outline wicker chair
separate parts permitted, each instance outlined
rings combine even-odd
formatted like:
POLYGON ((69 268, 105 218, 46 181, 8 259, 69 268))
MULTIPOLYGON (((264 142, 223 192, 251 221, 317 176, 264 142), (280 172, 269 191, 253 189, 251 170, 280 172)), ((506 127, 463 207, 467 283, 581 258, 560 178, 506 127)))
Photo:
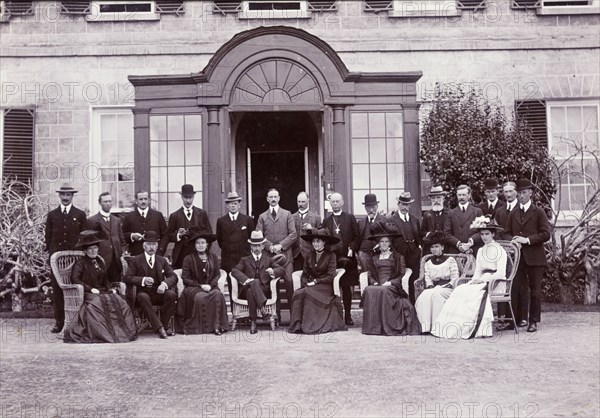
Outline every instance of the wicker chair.
MULTIPOLYGON (((448 254, 449 257, 453 257, 457 262, 459 273, 459 278, 456 283, 456 286, 462 280, 468 280, 473 274, 475 263, 475 257, 471 254, 458 253, 460 254, 448 254)), ((415 300, 418 298, 425 288, 425 280, 424 276, 425 268, 425 263, 434 256, 432 254, 428 254, 422 257, 420 267, 420 277, 414 282, 415 292, 415 300)))
MULTIPOLYGON (((408 295, 409 291, 409 280, 413 270, 407 267, 405 273, 402 278, 402 287, 408 295)), ((362 272, 359 276, 360 292, 362 297, 365 289, 368 285, 368 272, 362 272)))
MULTIPOLYGON (((231 330, 234 331, 237 325, 237 320, 245 318, 249 318, 248 300, 240 299, 238 295, 238 289, 239 283, 230 273, 231 287, 231 291, 233 303, 232 308, 232 317, 231 330)), ((265 306, 266 313, 271 315, 276 314, 277 296, 277 284, 280 278, 278 277, 270 281, 271 298, 266 301, 265 306)), ((279 320, 279 317, 272 326, 272 330, 274 330, 279 320)), ((223 278, 223 283, 226 281, 223 278)), ((223 288, 220 289, 223 293, 223 288)))
MULTIPOLYGON (((340 280, 344 273, 345 273, 345 269, 339 268, 336 270, 336 274, 334 278, 333 285, 334 295, 341 297, 340 286, 340 280)), ((301 286, 301 282, 302 270, 297 270, 299 271, 294 271, 292 275, 294 290, 298 290, 301 286)))
MULTIPOLYGON (((511 314, 511 318, 499 318, 497 315, 497 309, 493 319, 500 322, 507 321, 512 321, 513 323, 515 332, 518 333, 518 327, 517 327, 512 306, 511 298, 512 284, 517 272, 520 256, 521 245, 517 244, 514 244, 506 240, 496 240, 496 242, 504 248, 507 254, 506 278, 494 279, 489 282, 488 289, 492 290, 488 293, 491 303, 507 302, 509 306, 511 314), (505 291, 503 292, 496 291, 497 286, 501 281, 506 283, 505 291)), ((456 283, 456 287, 467 282, 473 277, 473 271, 471 271, 469 275, 462 275, 456 283)))
MULTIPOLYGON (((77 260, 86 254, 82 251, 70 250, 55 252, 50 259, 50 263, 53 274, 63 292, 65 317, 64 327, 61 331, 60 336, 64 335, 64 331, 70 326, 70 324, 82 305, 84 300, 84 289, 82 285, 71 283, 71 272, 74 265, 77 260)), ((118 290, 121 295, 125 295, 125 285, 121 282, 118 290)), ((102 257, 98 256, 103 262, 102 257)))

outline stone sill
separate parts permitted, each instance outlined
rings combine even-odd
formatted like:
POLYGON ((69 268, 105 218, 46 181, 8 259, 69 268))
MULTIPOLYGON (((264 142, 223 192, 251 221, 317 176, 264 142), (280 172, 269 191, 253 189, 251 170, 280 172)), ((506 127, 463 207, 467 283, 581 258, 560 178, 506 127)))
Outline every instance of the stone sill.
POLYGON ((440 10, 422 11, 424 10, 409 10, 405 11, 397 10, 390 10, 387 15, 392 18, 448 18, 457 17, 462 15, 462 11, 457 9, 440 12, 440 10))
POLYGON ((311 12, 306 12, 302 11, 298 12, 289 11, 281 12, 258 11, 256 12, 239 12, 237 16, 239 20, 262 19, 309 19, 313 16, 311 12))
POLYGON ((587 15, 600 14, 600 6, 596 5, 591 5, 589 6, 560 6, 542 7, 537 10, 537 15, 587 15))
POLYGON ((138 13, 140 12, 132 13, 127 12, 123 13, 107 13, 100 15, 86 15, 85 20, 90 23, 98 22, 117 21, 156 21, 160 20, 160 14, 148 12, 144 13, 138 13))

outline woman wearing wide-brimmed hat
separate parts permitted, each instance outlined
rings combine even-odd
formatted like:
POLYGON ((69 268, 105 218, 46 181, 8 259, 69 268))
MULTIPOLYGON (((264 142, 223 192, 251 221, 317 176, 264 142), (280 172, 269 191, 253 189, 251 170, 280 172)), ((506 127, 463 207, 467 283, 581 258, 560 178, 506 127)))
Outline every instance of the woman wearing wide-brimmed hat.
POLYGON ((321 228, 301 236, 302 239, 313 244, 313 249, 305 260, 301 280, 301 289, 295 291, 292 300, 291 318, 288 332, 315 334, 346 330, 343 313, 343 308, 340 298, 334 294, 333 283, 336 272, 336 256, 325 247, 339 243, 339 239, 330 235, 328 229, 321 228))
POLYGON ((71 274, 71 283, 81 285, 84 289, 84 302, 74 319, 65 333, 64 341, 72 343, 113 343, 134 341, 137 337, 137 330, 133 314, 127 302, 122 296, 117 294, 115 288, 111 289, 104 261, 98 256, 100 240, 96 231, 87 230, 80 232, 77 248, 83 250, 85 254, 74 264, 71 274))
MULTIPOLYGON (((494 221, 485 216, 475 218, 470 228, 478 231, 484 244, 477 253, 475 269, 472 279, 467 283, 457 287, 452 293, 444 305, 437 319, 432 327, 431 333, 436 336, 447 338, 462 338, 487 337, 492 336, 493 326, 493 313, 491 303, 488 295, 490 281, 497 279, 502 279, 506 277, 507 253, 501 245, 494 241, 495 234, 503 229, 494 221)), ((495 285, 494 292, 505 292, 506 282, 500 282, 495 285)))
POLYGON ((446 237, 442 231, 434 231, 424 238, 424 243, 429 246, 432 256, 425 262, 423 275, 425 282, 425 289, 417 299, 415 305, 416 312, 421 323, 423 333, 431 332, 431 326, 436 320, 443 306, 452 292, 455 282, 459 276, 459 271, 457 262, 453 257, 443 254, 446 237))
POLYGON ((402 287, 402 278, 406 271, 404 257, 395 250, 392 244, 393 240, 402 236, 391 218, 387 220, 384 218, 371 225, 369 239, 378 244, 375 254, 372 256, 368 271, 369 286, 364 291, 362 300, 363 316, 362 333, 372 335, 414 335, 422 332, 414 307, 410 302, 409 296, 402 287))
POLYGON ((182 278, 185 287, 177 305, 177 312, 176 331, 188 334, 199 334, 212 333, 219 335, 228 328, 226 305, 224 297, 218 287, 218 280, 220 276, 220 268, 217 256, 209 251, 210 244, 216 240, 216 235, 197 227, 191 227, 188 240, 195 248, 194 253, 188 255, 183 259, 182 278))

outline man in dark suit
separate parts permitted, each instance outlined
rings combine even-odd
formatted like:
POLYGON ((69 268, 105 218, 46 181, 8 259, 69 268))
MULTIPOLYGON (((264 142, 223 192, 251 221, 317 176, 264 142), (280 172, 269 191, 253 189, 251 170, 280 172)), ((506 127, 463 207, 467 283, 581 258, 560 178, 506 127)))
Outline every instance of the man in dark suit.
POLYGON ((337 268, 344 268, 345 272, 340 281, 340 284, 345 314, 345 321, 346 325, 355 325, 351 315, 351 310, 353 286, 358 284, 358 272, 356 258, 360 242, 360 235, 357 221, 354 215, 343 211, 344 200, 342 195, 336 192, 331 194, 329 201, 333 212, 324 218, 322 226, 328 229, 330 235, 340 239, 340 242, 330 247, 330 249, 336 256, 336 260, 337 268))
POLYGON ((469 242, 469 238, 474 235, 477 231, 470 229, 470 225, 476 217, 484 215, 480 208, 474 206, 470 203, 471 197, 471 190, 469 186, 465 185, 459 185, 456 191, 458 201, 458 205, 454 209, 450 210, 449 215, 446 219, 444 226, 444 233, 448 238, 447 243, 448 253, 466 252, 472 247, 469 242))
POLYGON ((187 239, 189 229, 193 226, 212 235, 212 228, 206 211, 197 207, 193 206, 194 199, 196 192, 192 184, 184 184, 181 188, 180 194, 183 202, 182 208, 170 214, 168 224, 168 228, 167 232, 169 241, 175 243, 172 252, 172 268, 177 269, 182 268, 184 258, 188 255, 195 252, 194 245, 187 239))
POLYGON ((380 216, 378 212, 378 202, 376 194, 365 194, 363 204, 367 213, 367 216, 359 220, 358 223, 360 242, 358 252, 358 260, 360 268, 364 272, 368 271, 369 266, 371 263, 371 259, 373 255, 373 249, 374 245, 373 241, 369 239, 370 235, 370 227, 380 216))
POLYGON ((112 201, 112 197, 109 192, 104 192, 99 195, 98 201, 101 207, 99 212, 87 219, 88 229, 97 231, 99 236, 102 240, 99 245, 99 254, 105 261, 107 268, 107 274, 111 282, 117 282, 121 281, 122 268, 120 258, 122 254, 125 243, 121 220, 117 216, 111 215, 112 201))
POLYGON ((293 270, 302 270, 304 265, 304 259, 308 256, 312 249, 312 245, 299 237, 311 230, 318 228, 321 224, 321 217, 317 214, 309 210, 309 196, 305 191, 298 193, 297 200, 298 211, 292 214, 296 228, 297 236, 296 240, 292 248, 293 258, 293 270))
POLYGON ((533 185, 528 179, 519 179, 516 183, 516 188, 518 195, 519 207, 512 210, 508 217, 506 226, 509 234, 513 236, 512 241, 521 245, 521 256, 517 272, 512 287, 511 299, 515 312, 516 320, 519 326, 526 326, 529 317, 528 333, 537 331, 537 324, 541 319, 541 285, 543 276, 547 263, 544 247, 544 243, 550 239, 550 225, 544 210, 532 203, 533 185))
POLYGON ((506 206, 505 202, 504 202, 498 198, 498 181, 495 179, 485 179, 484 182, 484 191, 486 198, 480 203, 479 208, 482 210, 483 214, 488 216, 492 219, 495 219, 495 214, 498 209, 506 206))
POLYGON ((509 214, 518 206, 516 187, 516 183, 510 181, 503 184, 503 194, 506 201, 505 206, 498 207, 495 212, 494 218, 497 222, 504 230, 497 234, 497 239, 509 240, 513 238, 507 231, 507 223, 509 214))
POLYGON ((293 258, 292 247, 297 238, 297 234, 294 220, 290 212, 280 207, 279 204, 280 196, 278 190, 274 189, 270 189, 267 194, 267 200, 269 204, 269 209, 260 215, 257 223, 256 230, 263 232, 266 241, 265 246, 273 255, 282 254, 286 256, 285 277, 286 297, 290 306, 294 290, 292 278, 293 268, 293 258))
MULTIPOLYGON (((75 207, 72 203, 74 194, 79 192, 69 185, 63 185, 56 191, 59 195, 60 202, 60 206, 48 213, 45 228, 45 239, 46 249, 51 257, 55 252, 69 250, 75 250, 80 232, 87 229, 86 213, 75 207)), ((64 325, 64 298, 62 290, 52 272, 50 276, 54 299, 53 305, 55 324, 51 331, 53 333, 60 333, 64 325)))
MULTIPOLYGON (((262 314, 264 318, 266 314, 264 307, 266 302, 271 296, 270 284, 271 280, 277 277, 282 277, 285 273, 285 269, 279 265, 271 258, 271 254, 263 248, 266 241, 261 231, 252 231, 251 236, 247 241, 250 245, 251 249, 251 255, 242 257, 237 264, 232 268, 231 275, 241 284, 240 297, 247 300, 251 322, 250 334, 256 334, 257 330, 256 323, 258 309, 262 314)), ((277 319, 274 315, 269 318, 273 329, 277 319)))
POLYGON ((165 339, 173 334, 172 332, 166 333, 165 327, 174 313, 177 294, 172 288, 176 286, 178 279, 166 258, 157 254, 160 239, 156 232, 150 230, 145 232, 142 246, 144 253, 131 257, 125 279, 125 283, 136 286, 136 303, 140 305, 147 317, 153 329, 158 333, 160 338, 165 339), (162 305, 162 312, 160 320, 151 305, 162 305))
POLYGON ((404 256, 406 267, 412 270, 409 280, 409 295, 411 303, 415 303, 414 281, 419 277, 420 270, 421 248, 421 238, 420 233, 421 229, 419 220, 414 216, 409 213, 411 203, 415 202, 411 196, 410 192, 401 192, 397 200, 399 210, 392 215, 392 219, 396 225, 402 237, 394 239, 394 246, 398 252, 404 256))
POLYGON ((125 216, 123 223, 123 230, 126 242, 129 244, 128 251, 133 256, 143 254, 143 244, 144 234, 148 231, 155 231, 160 236, 158 247, 157 254, 163 256, 165 253, 169 241, 165 219, 161 212, 149 208, 149 193, 146 191, 138 191, 136 194, 136 208, 125 216))
MULTIPOLYGON (((441 186, 433 186, 428 196, 430 197, 432 204, 432 208, 424 213, 423 213, 421 225, 421 238, 423 239, 430 236, 435 231, 444 232, 444 224, 446 219, 449 215, 449 209, 444 206, 444 201, 446 193, 441 186)), ((423 242, 423 255, 430 254, 430 245, 428 245, 423 242)))

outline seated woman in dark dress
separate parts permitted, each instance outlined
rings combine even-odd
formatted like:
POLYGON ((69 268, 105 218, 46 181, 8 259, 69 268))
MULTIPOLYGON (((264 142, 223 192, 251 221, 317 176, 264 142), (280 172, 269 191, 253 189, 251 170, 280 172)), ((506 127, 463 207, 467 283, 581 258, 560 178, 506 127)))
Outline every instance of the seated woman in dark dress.
POLYGON ((218 281, 220 274, 220 265, 216 255, 208 251, 210 243, 216 240, 216 235, 205 232, 194 228, 190 228, 190 242, 194 243, 196 252, 185 257, 183 261, 182 277, 185 287, 177 305, 177 330, 186 334, 199 334, 212 333, 219 335, 228 328, 228 323, 225 299, 218 287, 218 281))
POLYGON ((126 300, 113 289, 109 289, 109 283, 105 263, 98 255, 100 241, 96 231, 87 230, 81 232, 77 248, 81 248, 85 253, 74 265, 71 272, 71 283, 84 286, 84 302, 64 336, 64 342, 79 343, 114 343, 134 341, 137 337, 137 330, 133 314, 126 300))
POLYGON ((301 236, 302 239, 312 243, 314 249, 305 260, 301 280, 301 288, 295 291, 292 300, 291 318, 288 332, 293 333, 318 334, 343 330, 347 330, 344 320, 342 303, 339 297, 333 294, 333 283, 336 272, 336 255, 325 249, 325 245, 335 244, 339 242, 338 238, 330 236, 328 229, 318 229, 316 232, 301 236))
POLYGON ((369 239, 378 242, 378 249, 372 258, 368 271, 369 286, 365 289, 362 300, 363 310, 363 316, 362 333, 373 335, 416 335, 421 333, 421 328, 414 308, 409 299, 408 295, 402 287, 402 278, 406 270, 403 256, 398 253, 391 244, 393 239, 399 237, 394 225, 389 223, 376 223, 371 228, 371 235, 369 239))

